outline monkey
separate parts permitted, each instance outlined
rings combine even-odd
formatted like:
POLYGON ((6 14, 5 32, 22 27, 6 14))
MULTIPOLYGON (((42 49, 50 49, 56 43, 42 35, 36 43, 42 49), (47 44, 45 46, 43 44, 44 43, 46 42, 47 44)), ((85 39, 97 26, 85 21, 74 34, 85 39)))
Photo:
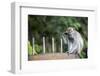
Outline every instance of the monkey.
POLYGON ((65 45, 66 43, 68 45, 68 49, 67 53, 70 54, 78 54, 79 55, 80 54, 82 50, 84 45, 82 36, 81 35, 78 31, 74 30, 76 29, 72 27, 68 27, 66 31, 64 32, 62 37, 65 45))

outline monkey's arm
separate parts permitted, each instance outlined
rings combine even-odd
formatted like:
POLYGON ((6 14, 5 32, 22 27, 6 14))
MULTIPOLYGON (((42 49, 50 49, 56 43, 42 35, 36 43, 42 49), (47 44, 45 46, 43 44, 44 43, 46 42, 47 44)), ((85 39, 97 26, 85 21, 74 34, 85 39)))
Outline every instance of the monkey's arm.
POLYGON ((69 42, 68 51, 70 53, 74 53, 75 52, 77 48, 77 44, 75 42, 74 44, 70 43, 69 42))

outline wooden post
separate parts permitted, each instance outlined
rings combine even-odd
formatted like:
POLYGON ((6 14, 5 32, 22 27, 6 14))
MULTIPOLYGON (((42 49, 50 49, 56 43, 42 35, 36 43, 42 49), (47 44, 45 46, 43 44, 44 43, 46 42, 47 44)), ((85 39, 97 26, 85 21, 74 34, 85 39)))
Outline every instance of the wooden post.
POLYGON ((63 47, 62 38, 60 39, 61 45, 61 53, 63 53, 63 47))
POLYGON ((53 54, 55 52, 54 45, 54 38, 52 36, 52 48, 53 54))
POLYGON ((43 54, 45 54, 45 37, 43 37, 43 54))
POLYGON ((35 52, 34 54, 35 47, 34 49, 35 45, 34 47, 35 43, 35 40, 33 36, 32 38, 32 49, 33 47, 32 52, 34 56, 35 52))

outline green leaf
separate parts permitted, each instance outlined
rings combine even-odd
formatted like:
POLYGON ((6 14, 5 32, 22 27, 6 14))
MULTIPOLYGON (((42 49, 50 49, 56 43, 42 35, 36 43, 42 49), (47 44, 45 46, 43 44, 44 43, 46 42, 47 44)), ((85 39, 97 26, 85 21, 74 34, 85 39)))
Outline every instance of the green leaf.
POLYGON ((28 55, 32 55, 32 47, 29 41, 28 42, 28 55))

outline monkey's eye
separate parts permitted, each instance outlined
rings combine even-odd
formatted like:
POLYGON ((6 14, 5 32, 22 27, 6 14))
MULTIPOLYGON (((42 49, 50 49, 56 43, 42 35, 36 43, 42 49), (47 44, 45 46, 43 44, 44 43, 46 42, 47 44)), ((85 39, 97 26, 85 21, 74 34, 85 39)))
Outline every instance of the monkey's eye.
POLYGON ((66 35, 68 35, 68 32, 63 33, 66 35))

